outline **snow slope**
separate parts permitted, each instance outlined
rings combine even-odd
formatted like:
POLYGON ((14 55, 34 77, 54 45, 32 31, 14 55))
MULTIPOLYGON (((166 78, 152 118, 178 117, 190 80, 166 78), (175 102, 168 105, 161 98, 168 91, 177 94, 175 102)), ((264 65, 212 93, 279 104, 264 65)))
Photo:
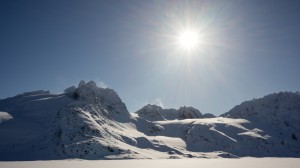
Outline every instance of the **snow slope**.
MULTIPOLYGON (((222 117, 207 118, 198 110, 191 107, 183 107, 177 110, 173 109, 166 109, 153 105, 147 105, 137 112, 130 115, 125 105, 113 89, 97 87, 95 83, 81 81, 77 87, 73 86, 67 88, 63 94, 52 94, 47 91, 39 91, 29 92, 5 99, 0 100, 0 160, 43 160, 77 158, 86 159, 126 159, 207 158, 253 156, 257 157, 264 156, 300 157, 298 133, 299 133, 299 118, 293 118, 298 116, 298 102, 299 94, 292 96, 282 96, 291 98, 285 104, 289 103, 289 107, 296 107, 286 116, 279 110, 273 118, 269 117, 272 110, 264 115, 259 113, 259 116, 244 114, 243 108, 236 107, 222 117)), ((278 102, 286 102, 282 97, 278 102)), ((256 108, 260 109, 259 105, 255 104, 256 108)), ((279 109, 287 107, 282 105, 279 109)))
POLYGON ((246 119, 269 134, 273 143, 276 148, 282 148, 280 151, 283 153, 289 153, 287 152, 295 153, 298 157, 300 154, 300 93, 298 92, 294 93, 290 92, 281 92, 268 95, 262 98, 244 102, 234 108, 221 116, 231 118, 242 118, 246 119))
POLYGON ((217 117, 219 118, 201 119, 190 119, 182 120, 162 121, 158 121, 154 123, 163 126, 164 129, 161 133, 161 135, 172 137, 179 137, 185 141, 187 150, 195 152, 207 152, 222 151, 231 154, 223 155, 223 157, 252 156, 258 157, 275 156, 298 156, 298 154, 291 151, 287 151, 283 146, 277 146, 276 141, 274 141, 268 133, 258 128, 253 124, 247 120, 243 119, 237 119, 227 118, 217 117))
POLYGON ((6 112, 1 112, 0 110, 0 123, 3 121, 9 120, 14 118, 10 115, 10 114, 6 112))
POLYGON ((119 167, 126 168, 141 168, 139 167, 148 168, 159 167, 170 168, 187 168, 202 167, 225 168, 225 167, 236 168, 241 168, 241 164, 243 168, 282 168, 286 167, 291 168, 298 168, 300 164, 300 159, 296 158, 242 158, 240 159, 187 159, 167 160, 163 159, 159 160, 116 160, 112 161, 102 160, 98 161, 78 160, 70 160, 48 161, 37 161, 15 162, 0 162, 0 168, 31 168, 36 167, 43 168, 47 168, 51 167, 60 168, 70 167, 75 168, 89 168, 108 167, 115 168, 119 167))

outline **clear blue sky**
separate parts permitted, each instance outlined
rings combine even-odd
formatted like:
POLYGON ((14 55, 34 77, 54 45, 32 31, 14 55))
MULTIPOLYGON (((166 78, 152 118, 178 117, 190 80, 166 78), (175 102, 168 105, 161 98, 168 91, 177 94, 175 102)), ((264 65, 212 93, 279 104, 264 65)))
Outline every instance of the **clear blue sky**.
POLYGON ((259 0, 173 1, 109 0, 105 1, 83 0, 25 0, 0 0, 0 98, 5 98, 27 91, 42 89, 54 92, 62 92, 66 87, 77 84, 81 79, 92 80, 106 85, 116 90, 127 106, 130 111, 135 111, 148 103, 162 104, 167 108, 177 108, 184 105, 197 108, 204 113, 212 113, 218 115, 230 109, 243 101, 264 96, 270 93, 282 91, 300 91, 300 0, 271 0, 263 1, 259 0), (199 29, 204 37, 203 43, 194 53, 188 54, 182 51, 174 43, 173 38, 181 27, 185 27, 188 23, 191 27, 199 29))

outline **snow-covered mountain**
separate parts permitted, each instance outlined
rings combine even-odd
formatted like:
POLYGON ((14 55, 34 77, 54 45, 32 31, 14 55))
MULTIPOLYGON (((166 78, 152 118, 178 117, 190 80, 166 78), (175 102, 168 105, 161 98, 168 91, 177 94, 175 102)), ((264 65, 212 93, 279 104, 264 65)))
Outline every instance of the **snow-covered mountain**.
POLYGON ((155 105, 148 104, 141 109, 136 112, 135 111, 136 115, 149 121, 154 121, 173 120, 181 120, 185 119, 204 118, 214 118, 215 116, 211 114, 203 114, 198 110, 192 107, 188 107, 184 106, 179 108, 178 110, 174 109, 163 109, 162 107, 155 105))
POLYGON ((77 87, 73 86, 66 89, 64 93, 58 94, 52 94, 47 91, 37 91, 24 93, 10 98, 0 100, 0 160, 23 160, 80 158, 85 159, 117 159, 140 158, 184 158, 196 157, 205 158, 251 156, 287 156, 300 157, 299 125, 300 99, 299 93, 282 93, 269 95, 263 98, 243 103, 220 117, 216 117, 203 114, 198 110, 191 107, 182 107, 178 110, 172 109, 166 109, 153 105, 148 105, 135 113, 129 113, 125 105, 113 89, 97 87, 95 83, 81 81, 77 87))
MULTIPOLYGON (((158 158, 180 157, 186 157, 190 152, 186 150, 179 151, 174 145, 183 143, 179 138, 165 137, 158 137, 159 133, 163 129, 161 126, 138 117, 132 117, 119 97, 112 89, 105 89, 97 87, 93 81, 86 83, 82 80, 77 87, 73 86, 66 89, 64 94, 52 94, 46 91, 38 91, 25 93, 9 98, 0 101, 0 160, 18 160, 55 159, 76 158, 91 159, 146 158, 158 158), (168 151, 177 151, 171 156, 168 151)), ((212 157, 216 157, 223 152, 206 154, 212 157)), ((199 157, 203 155, 195 154, 199 157)))
POLYGON ((253 124, 258 127, 262 129, 271 136, 272 143, 278 148, 283 147, 282 151, 289 151, 298 155, 300 155, 300 93, 298 92, 295 93, 291 92, 279 92, 281 93, 276 93, 265 96, 263 98, 246 101, 235 107, 231 110, 221 116, 229 118, 241 118, 246 119, 253 124))

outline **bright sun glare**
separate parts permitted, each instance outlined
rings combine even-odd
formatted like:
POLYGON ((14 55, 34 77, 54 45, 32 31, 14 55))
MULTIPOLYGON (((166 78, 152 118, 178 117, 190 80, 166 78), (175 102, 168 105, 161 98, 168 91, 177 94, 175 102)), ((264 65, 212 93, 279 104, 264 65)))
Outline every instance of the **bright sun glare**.
POLYGON ((199 36, 197 32, 193 30, 185 30, 180 33, 179 34, 177 38, 177 42, 181 48, 185 49, 186 50, 190 51, 194 49, 198 46, 199 40, 199 36))

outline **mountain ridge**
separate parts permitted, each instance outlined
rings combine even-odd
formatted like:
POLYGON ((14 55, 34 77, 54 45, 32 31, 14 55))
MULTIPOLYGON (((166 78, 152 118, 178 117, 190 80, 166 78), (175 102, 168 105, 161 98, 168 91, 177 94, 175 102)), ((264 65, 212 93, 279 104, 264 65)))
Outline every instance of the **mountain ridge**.
POLYGON ((58 94, 52 94, 48 91, 38 91, 28 92, 12 97, 0 100, 0 160, 44 160, 73 158, 90 159, 146 159, 169 158, 207 158, 230 157, 242 157, 246 156, 261 157, 271 156, 276 157, 300 157, 300 123, 299 119, 300 105, 300 97, 299 93, 284 92, 268 95, 262 98, 244 102, 219 117, 206 116, 193 107, 182 107, 178 109, 166 109, 153 105, 147 105, 135 113, 129 113, 125 105, 114 90, 107 88, 100 88, 93 82, 81 81, 77 87, 72 86, 66 89, 64 93, 58 94))
POLYGON ((134 112, 137 116, 141 117, 150 121, 172 120, 176 119, 180 120, 184 119, 203 118, 213 118, 216 117, 212 114, 207 113, 203 114, 197 109, 196 109, 192 107, 183 106, 178 109, 168 108, 170 109, 164 109, 161 107, 157 105, 153 105, 149 104, 143 107, 139 110, 135 112, 134 112))

